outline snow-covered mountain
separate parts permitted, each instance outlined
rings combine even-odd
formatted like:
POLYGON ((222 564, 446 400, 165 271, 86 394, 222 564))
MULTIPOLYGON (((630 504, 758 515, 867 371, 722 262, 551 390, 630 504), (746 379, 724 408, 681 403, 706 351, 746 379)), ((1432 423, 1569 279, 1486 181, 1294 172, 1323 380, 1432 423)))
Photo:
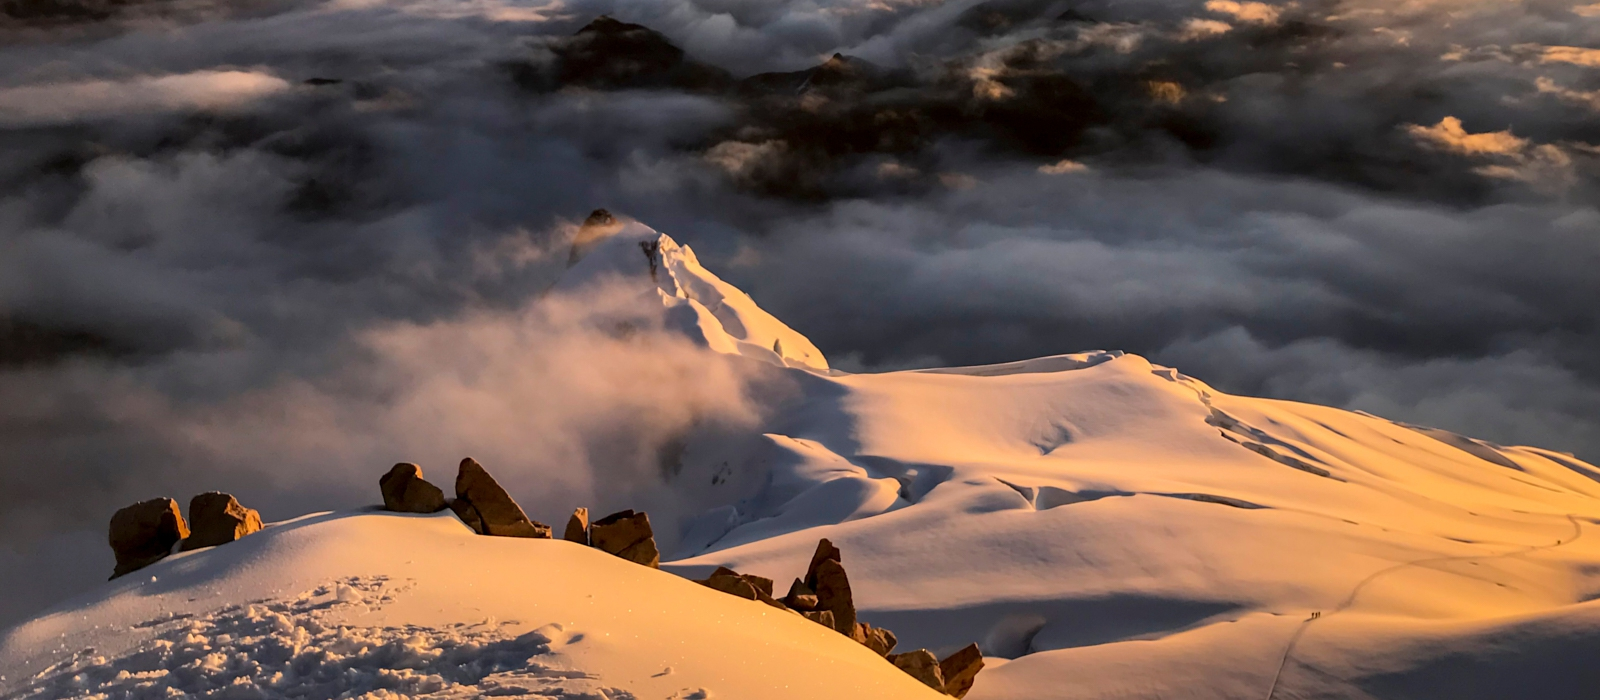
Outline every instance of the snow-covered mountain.
POLYGON ((1588 698, 1600 687, 1600 502, 1600 470, 1564 453, 1500 445, 1333 408, 1229 395, 1138 356, 1099 351, 987 366, 853 375, 833 370, 813 344, 701 266, 690 249, 638 223, 617 223, 587 235, 556 291, 578 295, 590 284, 629 283, 674 326, 712 350, 772 365, 798 388, 756 430, 687 436, 667 485, 704 510, 687 522, 660 573, 563 541, 477 537, 450 514, 416 516, 360 511, 305 516, 222 547, 178 554, 7 631, 0 641, 0 697, 152 697, 209 690, 226 697, 332 697, 344 692, 455 697, 514 694, 569 698, 939 698, 849 639, 795 616, 686 582, 722 565, 786 582, 804 571, 820 536, 842 547, 862 620, 897 632, 901 648, 948 652, 976 639, 988 663, 968 698, 979 700, 1070 698, 1588 698))

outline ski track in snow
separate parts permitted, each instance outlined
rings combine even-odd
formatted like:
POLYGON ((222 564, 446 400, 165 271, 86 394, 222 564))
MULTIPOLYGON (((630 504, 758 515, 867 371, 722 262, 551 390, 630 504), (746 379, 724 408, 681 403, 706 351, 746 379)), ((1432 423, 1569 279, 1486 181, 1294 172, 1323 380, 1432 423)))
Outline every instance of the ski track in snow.
POLYGON ((1583 536, 1580 522, 1571 514, 1564 516, 1574 528, 1571 536, 1547 545, 1533 545, 1497 554, 1464 555, 1443 557, 1433 557, 1397 564, 1375 572, 1358 582, 1342 602, 1326 615, 1315 613, 1303 620, 1286 644, 1282 655, 1274 672, 1265 700, 1272 700, 1278 688, 1283 671, 1292 657, 1294 649, 1313 623, 1348 610, 1355 602, 1362 591, 1377 580, 1389 574, 1412 567, 1425 567, 1429 565, 1455 561, 1481 561, 1527 555, 1539 551, 1554 549, 1574 542, 1583 536))
MULTIPOLYGON (((444 628, 419 626, 373 627, 339 624, 339 616, 381 608, 410 587, 381 576, 343 579, 287 600, 267 600, 230 606, 204 616, 170 615, 137 625, 164 628, 157 636, 111 659, 86 648, 35 675, 15 691, 0 695, 5 700, 45 698, 149 698, 200 697, 229 699, 362 697, 366 699, 405 698, 463 699, 490 696, 527 696, 565 700, 635 700, 633 693, 603 685, 598 678, 562 663, 557 650, 582 641, 582 636, 553 623, 519 635, 510 631, 518 622, 457 623, 444 628)), ((703 690, 683 697, 709 697, 703 690)))

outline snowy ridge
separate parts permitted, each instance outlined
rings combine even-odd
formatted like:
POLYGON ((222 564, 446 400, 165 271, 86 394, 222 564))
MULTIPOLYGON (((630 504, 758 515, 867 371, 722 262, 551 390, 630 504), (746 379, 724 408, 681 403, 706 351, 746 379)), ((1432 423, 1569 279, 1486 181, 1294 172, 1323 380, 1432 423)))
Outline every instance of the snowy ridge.
POLYGON ((749 295, 717 277, 701 265, 691 249, 638 222, 629 221, 601 229, 591 228, 581 233, 572 253, 573 263, 551 291, 580 295, 586 287, 602 282, 619 280, 655 291, 668 313, 669 322, 715 351, 757 359, 778 365, 826 371, 829 366, 822 352, 805 337, 756 305, 749 295))
MULTIPOLYGON (((1585 698, 1600 681, 1600 513, 1600 470, 1574 457, 1529 447, 1505 447, 1443 431, 1322 406, 1234 396, 1134 355, 1098 351, 986 366, 852 375, 831 371, 813 344, 699 265, 690 249, 647 227, 630 223, 589 239, 555 292, 578 295, 601 280, 625 280, 677 328, 714 350, 778 366, 797 389, 748 433, 689 434, 668 488, 701 511, 683 524, 676 557, 662 568, 691 577, 723 565, 783 582, 802 573, 820 536, 841 546, 862 620, 898 633, 902 650, 925 647, 944 654, 977 638, 988 661, 969 699, 1138 698, 1585 698)), ((212 664, 270 696, 287 688, 378 689, 443 697, 520 692, 575 698, 937 698, 859 645, 808 621, 566 543, 474 537, 454 517, 348 513, 293 520, 229 546, 180 554, 7 632, 0 640, 0 697, 61 697, 132 689, 204 691, 191 669, 212 664), (230 664, 265 668, 277 687, 230 664)))
POLYGON ((7 632, 0 642, 5 698, 221 696, 225 697, 406 697, 459 698, 510 695, 585 700, 632 700, 638 698, 821 697, 843 684, 886 699, 941 697, 847 638, 795 615, 723 594, 673 575, 633 564, 568 541, 478 537, 447 511, 430 517, 381 512, 319 514, 279 524, 227 546, 181 553, 109 584, 92 596, 7 632))
MULTIPOLYGON (((686 572, 718 564, 780 577, 817 533, 868 555, 861 564, 863 619, 895 629, 909 644, 947 650, 978 630, 986 653, 1016 660, 986 671, 973 698, 1216 697, 1387 697, 1426 692, 1446 668, 1456 697, 1504 697, 1536 668, 1559 669, 1550 697, 1573 697, 1594 672, 1579 657, 1600 650, 1597 563, 1600 545, 1582 536, 1600 514, 1595 468, 1569 457, 1529 448, 1507 448, 1332 408, 1231 396, 1136 356, 1094 353, 980 368, 809 379, 805 404, 775 420, 765 440, 796 455, 780 459, 767 447, 731 459, 734 473, 771 472, 755 495, 709 517, 729 528, 701 553, 674 563, 686 572), (1508 626, 1525 638, 1562 641, 1555 657, 1492 642, 1508 626), (897 500, 885 497, 884 479, 898 484, 897 500)), ((692 446, 687 459, 729 459, 725 446, 692 446)))

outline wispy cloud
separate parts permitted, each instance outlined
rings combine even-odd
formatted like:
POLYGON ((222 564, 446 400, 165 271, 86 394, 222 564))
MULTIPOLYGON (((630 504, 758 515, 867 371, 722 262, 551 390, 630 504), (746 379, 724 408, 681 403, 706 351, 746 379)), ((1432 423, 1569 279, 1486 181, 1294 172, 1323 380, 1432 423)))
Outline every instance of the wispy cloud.
POLYGON ((1282 12, 1279 8, 1264 3, 1247 1, 1243 2, 1232 0, 1209 0, 1205 4, 1205 8, 1212 12, 1229 15, 1239 21, 1266 24, 1274 23, 1278 21, 1282 12))
POLYGON ((138 77, 119 80, 92 80, 64 83, 29 85, 0 89, 0 126, 35 126, 114 118, 135 114, 186 111, 210 111, 231 109, 289 89, 289 82, 268 73, 233 70, 208 70, 182 74, 138 77))
POLYGON ((1475 133, 1466 131, 1460 120, 1454 117, 1446 117, 1433 126, 1407 125, 1406 130, 1417 140, 1431 147, 1466 156, 1485 158, 1491 162, 1472 168, 1472 172, 1487 177, 1523 182, 1546 191, 1561 191, 1573 184, 1575 176, 1571 156, 1559 146, 1551 144, 1535 144, 1526 139, 1515 136, 1510 130, 1475 133))
POLYGON ((1600 66, 1600 49, 1596 49, 1568 46, 1545 46, 1540 59, 1542 63, 1566 63, 1588 67, 1595 67, 1600 66))
POLYGON ((1088 166, 1082 163, 1068 159, 1064 159, 1054 163, 1038 166, 1038 172, 1048 175, 1059 175, 1073 173, 1085 172, 1089 170, 1088 166))
POLYGON ((1433 126, 1409 125, 1405 128, 1414 137, 1427 144, 1460 154, 1485 154, 1514 155, 1523 152, 1528 146, 1527 140, 1514 136, 1509 130, 1492 132, 1468 133, 1459 118, 1448 116, 1433 126))

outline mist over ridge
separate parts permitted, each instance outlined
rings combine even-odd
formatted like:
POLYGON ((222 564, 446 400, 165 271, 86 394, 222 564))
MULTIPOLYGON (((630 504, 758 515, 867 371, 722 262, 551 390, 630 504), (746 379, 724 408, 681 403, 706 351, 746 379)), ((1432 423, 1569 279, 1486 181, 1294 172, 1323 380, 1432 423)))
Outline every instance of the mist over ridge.
MULTIPOLYGON (((0 569, 58 577, 43 587, 0 576, 2 622, 97 579, 101 562, 55 565, 62 547, 98 552, 106 514, 127 501, 199 485, 247 494, 272 518, 343 504, 369 489, 368 470, 327 470, 330 462, 415 460, 425 444, 443 461, 534 428, 576 437, 554 451, 575 494, 596 475, 583 447, 639 435, 638 454, 604 460, 629 473, 653 458, 655 435, 687 420, 633 389, 638 349, 588 352, 581 322, 535 310, 584 214, 601 205, 669 233, 849 371, 1000 362, 1100 347, 1140 353, 1227 391, 1330 404, 1504 442, 1600 457, 1599 213, 1595 208, 1600 11, 1572 4, 1463 2, 991 2, 404 1, 259 2, 50 0, 0 3, 0 397, 0 486, 17 504, 0 512, 0 569), (407 414, 414 406, 505 406, 528 423, 505 428, 407 414), (585 410, 540 412, 552 395, 586 398, 585 410)), ((747 377, 674 344, 672 365, 703 390, 700 409, 733 417, 748 410, 747 377)))

